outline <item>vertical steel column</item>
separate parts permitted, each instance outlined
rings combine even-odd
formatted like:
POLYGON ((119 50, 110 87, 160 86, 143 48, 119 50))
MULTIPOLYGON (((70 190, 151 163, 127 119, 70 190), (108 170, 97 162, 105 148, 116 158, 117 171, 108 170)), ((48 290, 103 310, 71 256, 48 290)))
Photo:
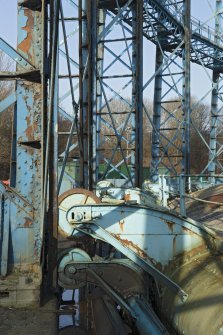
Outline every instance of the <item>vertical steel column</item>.
POLYGON ((55 289, 57 285, 57 256, 55 250, 57 250, 58 230, 58 187, 58 170, 57 166, 58 162, 58 85, 59 87, 58 78, 58 70, 59 65, 57 59, 56 71, 56 80, 54 94, 53 110, 51 128, 50 130, 51 134, 50 133, 51 138, 49 159, 49 203, 48 216, 47 220, 49 229, 49 267, 51 279, 50 281, 55 289))
MULTIPOLYGON (((208 172, 211 177, 210 178, 210 182, 215 185, 215 178, 213 175, 217 174, 216 167, 217 167, 216 162, 217 156, 216 158, 217 152, 217 137, 218 115, 219 112, 218 107, 218 101, 219 87, 218 83, 220 76, 220 72, 216 70, 214 70, 212 76, 212 86, 213 86, 211 102, 211 118, 210 123, 211 121, 210 130, 210 144, 209 161, 208 172)), ((222 20, 220 10, 222 9, 223 1, 221 0, 216 0, 216 13, 217 11, 215 22, 215 43, 219 45, 222 28, 222 20)))
MULTIPOLYGON (((190 119, 191 115, 190 106, 190 56, 191 34, 191 26, 190 22, 191 16, 191 0, 184 0, 183 5, 184 34, 184 47, 182 51, 183 65, 184 70, 183 85, 183 91, 182 106, 183 118, 182 141, 183 160, 182 163, 182 175, 190 175, 190 119)), ((186 189, 188 189, 188 183, 186 183, 186 189)))
MULTIPOLYGON (((162 71, 159 71, 155 78, 154 86, 154 91, 153 114, 153 119, 152 142, 152 157, 150 169, 150 178, 153 182, 157 182, 159 177, 158 178, 159 173, 158 169, 159 165, 160 145, 160 135, 161 113, 161 109, 162 87, 162 71)), ((161 51, 159 46, 157 46, 156 49, 156 57, 155 72, 162 66, 163 62, 163 55, 161 51)))
MULTIPOLYGON (((16 86, 17 103, 15 107, 14 116, 13 155, 11 165, 11 186, 13 186, 18 194, 32 204, 35 209, 34 215, 35 219, 31 227, 27 226, 20 229, 13 228, 12 241, 12 247, 14 256, 14 263, 21 263, 21 258, 24 254, 23 262, 28 264, 31 263, 39 262, 42 244, 41 209, 41 200, 42 198, 41 189, 42 167, 41 162, 42 152, 41 141, 42 137, 41 122, 41 116, 40 112, 42 104, 41 87, 41 80, 36 80, 31 71, 26 81, 18 80, 16 86)), ((41 45, 43 21, 41 7, 40 10, 33 9, 30 1, 30 8, 23 7, 23 2, 18 2, 18 33, 17 50, 23 57, 29 61, 36 70, 40 71, 42 62, 42 43, 41 45)), ((17 66, 18 71, 21 69, 17 66)))
POLYGON ((97 79, 98 75, 97 70, 97 58, 98 36, 98 1, 92 1, 88 4, 89 8, 89 36, 89 49, 88 84, 88 109, 89 118, 88 129, 89 137, 88 135, 89 145, 89 189, 91 190, 96 189, 96 185, 98 178, 98 173, 99 167, 97 164, 97 109, 97 79))
MULTIPOLYGON (((16 102, 14 109, 13 119, 12 134, 12 143, 11 152, 10 171, 10 186, 12 187, 16 187, 16 166, 17 158, 16 160, 17 154, 17 141, 16 137, 17 121, 17 104, 16 102)), ((17 91, 18 84, 17 86, 17 82, 15 88, 17 91)))
POLYGON ((50 285, 55 288, 57 285, 57 255, 55 251, 57 247, 58 219, 58 203, 57 199, 58 195, 57 184, 58 186, 57 173, 58 147, 57 140, 58 125, 57 121, 58 107, 58 48, 59 26, 59 0, 50 3, 50 18, 51 22, 50 29, 50 56, 51 54, 50 72, 49 100, 47 118, 47 132, 46 145, 45 160, 44 183, 44 194, 42 210, 43 212, 43 220, 46 215, 47 223, 47 230, 49 239, 48 246, 48 268, 50 285))
POLYGON ((88 103, 87 98, 88 86, 88 80, 87 76, 89 59, 88 58, 88 33, 87 10, 87 0, 79 0, 79 45, 79 79, 80 101, 80 133, 82 144, 82 150, 80 153, 80 183, 81 187, 88 188, 89 186, 89 180, 88 151, 88 103))
POLYGON ((47 125, 47 99, 48 81, 47 76, 48 78, 48 65, 47 61, 48 51, 48 42, 47 38, 48 34, 48 15, 47 0, 43 0, 42 3, 42 15, 43 15, 42 19, 43 23, 42 28, 42 60, 41 75, 42 89, 41 87, 42 93, 42 104, 41 119, 42 125, 41 123, 42 131, 42 139, 41 143, 42 151, 42 198, 44 198, 44 189, 45 173, 44 169, 45 163, 46 147, 47 125))
MULTIPOLYGON (((97 88, 97 94, 96 98, 97 98, 96 120, 97 125, 96 126, 96 135, 97 133, 96 144, 97 149, 96 156, 97 176, 98 180, 100 178, 99 173, 99 167, 101 160, 101 151, 99 150, 101 143, 101 130, 102 124, 101 119, 99 115, 99 113, 102 108, 102 90, 100 82, 97 77, 97 84, 96 82, 97 88)), ((100 77, 104 76, 103 75, 104 59, 104 43, 99 43, 99 39, 98 41, 97 52, 97 72, 100 77)), ((104 35, 102 34, 105 28, 106 11, 102 7, 102 9, 98 8, 98 32, 97 37, 104 35)), ((105 38, 101 37, 101 41, 105 38)))
POLYGON ((135 153, 132 157, 132 178, 136 187, 141 187, 143 180, 143 1, 134 1, 134 4, 132 6, 132 32, 133 36, 132 55, 132 74, 133 78, 132 89, 132 136, 133 144, 135 141, 135 153))
POLYGON ((98 56, 98 35, 99 27, 98 23, 99 17, 98 5, 97 1, 90 2, 82 1, 82 22, 80 36, 80 99, 81 129, 83 144, 83 155, 81 158, 81 163, 82 185, 86 188, 91 190, 95 189, 98 178, 99 168, 99 161, 97 152, 98 144, 98 128, 97 105, 99 101, 101 104, 101 94, 97 95, 100 90, 99 84, 97 79, 98 75, 98 71, 101 71, 102 64, 100 59, 99 69, 97 64, 98 56))
MULTIPOLYGON (((14 111, 13 144, 13 156, 11 164, 11 172, 10 179, 12 188, 9 192, 5 191, 9 210, 7 212, 7 221, 3 222, 5 235, 2 256, 10 265, 10 274, 4 270, 2 274, 7 275, 11 277, 8 281, 15 293, 10 294, 9 304, 16 305, 24 294, 24 303, 28 300, 30 304, 39 302, 40 298, 40 284, 42 280, 42 262, 44 238, 43 230, 44 226, 41 215, 43 194, 42 184, 43 170, 43 118, 45 115, 46 98, 44 94, 45 90, 45 81, 44 79, 45 69, 44 65, 46 60, 45 40, 44 36, 48 25, 46 15, 46 1, 28 1, 18 1, 18 27, 17 50, 13 52, 18 55, 17 61, 16 73, 21 73, 20 61, 24 60, 26 75, 23 80, 16 74, 16 91, 15 93, 17 102, 14 111), (32 288, 27 288, 25 276, 29 273, 29 279, 32 284, 32 288), (7 252, 7 258, 3 255, 7 252), (16 282, 19 277, 19 283, 16 282), (10 200, 12 195, 13 201, 10 200)), ((0 279, 0 285, 2 290, 2 282, 0 279)))

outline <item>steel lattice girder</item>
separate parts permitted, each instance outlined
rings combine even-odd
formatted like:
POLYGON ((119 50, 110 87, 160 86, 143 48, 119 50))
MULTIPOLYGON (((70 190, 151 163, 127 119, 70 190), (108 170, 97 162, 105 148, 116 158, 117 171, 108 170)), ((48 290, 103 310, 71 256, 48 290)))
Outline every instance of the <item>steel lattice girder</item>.
MULTIPOLYGON (((159 42, 166 54, 171 51, 176 56, 183 57, 184 44, 182 42, 182 37, 184 33, 183 22, 183 6, 174 4, 170 1, 163 1, 161 5, 160 2, 151 0, 152 1, 144 1, 143 22, 144 36, 151 40, 157 44, 157 29, 161 26, 161 38, 159 35, 159 42)), ((214 66, 221 66, 221 52, 222 50, 214 40, 214 32, 205 25, 201 24, 193 18, 192 21, 191 60, 210 68, 214 66)), ((97 86, 97 106, 101 105, 99 111, 106 107, 106 103, 102 104, 103 95, 101 91, 100 85, 104 85, 104 89, 108 90, 113 94, 113 98, 116 98, 131 106, 124 96, 124 91, 118 92, 110 85, 106 81, 106 70, 110 69, 117 62, 121 62, 127 69, 131 71, 131 67, 127 63, 122 56, 131 49, 130 42, 126 49, 123 48, 123 52, 119 55, 110 47, 104 43, 102 48, 100 45, 98 51, 103 49, 102 54, 106 51, 114 56, 114 61, 105 67, 102 78, 99 84, 93 84, 97 86)), ((112 13, 116 14, 112 16, 118 18, 102 29, 103 35, 103 39, 109 32, 109 30, 113 28, 114 24, 118 22, 121 27, 121 24, 127 33, 131 30, 125 23, 132 25, 132 14, 129 8, 134 1, 125 1, 121 2, 111 1, 99 1, 99 8, 106 9, 107 17, 112 13), (122 12, 120 15, 120 9, 122 12)), ((109 129, 114 132, 114 137, 121 139, 129 144, 128 140, 119 127, 115 130, 114 126, 106 120, 103 114, 99 112, 95 119, 96 129, 94 144, 97 148, 93 156, 98 157, 94 161, 95 167, 91 170, 95 174, 94 181, 98 180, 98 175, 99 157, 103 156, 102 152, 104 141, 99 141, 99 135, 96 133, 100 131, 100 125, 104 124, 109 129)), ((109 176, 107 172, 117 171, 121 178, 126 176, 120 171, 119 167, 126 164, 127 160, 124 158, 114 165, 112 160, 105 157, 104 162, 109 169, 103 174, 102 179, 109 176)), ((98 40, 94 47, 97 48, 96 44, 101 42, 97 35, 93 39, 95 44, 97 37, 98 40)), ((103 63, 103 55, 97 63, 103 63)), ((179 81, 172 84, 172 90, 176 84, 179 85, 179 81)), ((73 6, 77 6, 73 1, 69 1, 73 6)), ((174 138, 170 145, 174 145, 174 138)), ((77 62, 74 62, 74 65, 78 66, 77 62)), ((124 74, 119 76, 124 78, 124 74)), ((100 23, 101 27, 105 24, 100 23)), ((94 73, 91 78, 95 77, 94 73)), ((69 60, 73 63, 72 59, 69 60)))
MULTIPOLYGON (((142 25, 135 24, 142 21, 142 16, 139 20, 139 15, 142 15, 142 3, 137 5, 136 2, 128 1, 124 7, 119 8, 117 15, 111 16, 107 15, 107 20, 101 17, 103 10, 91 7, 89 12, 94 11, 95 15, 84 18, 82 29, 84 33, 91 21, 95 25, 91 27, 91 36, 88 36, 88 51, 85 47, 86 43, 86 34, 81 36, 82 53, 80 71, 80 78, 84 78, 80 86, 81 90, 80 102, 81 120, 82 129, 88 129, 88 132, 83 133, 84 149, 85 154, 83 155, 85 163, 83 167, 84 174, 89 176, 89 185, 95 185, 99 179, 99 162, 103 160, 106 167, 102 179, 114 170, 121 176, 124 176, 118 167, 124 166, 128 172, 128 176, 124 178, 133 185, 139 185, 142 181, 142 174, 137 167, 143 165, 138 161, 142 161, 142 132, 139 128, 143 126, 141 117, 142 113, 142 61, 140 61, 142 54, 142 25), (109 34, 113 26, 132 10, 135 16, 133 28, 128 29, 128 36, 127 40, 123 30, 122 51, 118 56, 112 47, 108 46, 109 41, 109 34), (125 119, 119 124, 115 125, 115 114, 113 114, 112 103, 115 99, 123 102, 129 110, 125 119), (114 136, 117 142, 115 143, 110 155, 105 155, 103 146, 105 142, 100 133, 102 123, 107 130, 110 136, 114 136), (127 74, 120 75, 110 74, 114 71, 117 60, 126 68, 127 74), (118 92, 111 80, 115 78, 123 78, 128 80, 118 92), (102 71, 104 51, 114 57, 107 67, 102 71), (131 128, 131 146, 128 150, 132 153, 127 158, 126 151, 126 143, 130 141, 126 137, 126 132, 127 128, 131 128), (132 89, 132 101, 125 98, 125 92, 128 87, 132 89), (101 22, 92 20, 92 17, 97 17, 101 22), (104 29, 100 32, 98 28, 104 26, 104 29), (86 58, 88 62, 84 69, 83 64, 86 64, 86 58), (84 76, 85 71, 87 71, 87 76, 84 76), (129 59, 125 60, 128 55, 129 59)), ((120 41, 112 40, 113 44, 120 41)), ((85 7, 83 10, 88 13, 85 7)), ((121 29, 124 27, 120 24, 121 29)))
MULTIPOLYGON (((152 26, 160 29, 163 35, 162 42, 162 46, 164 50, 170 52, 174 50, 177 45, 179 45, 182 40, 183 29, 183 20, 182 7, 179 5, 168 5, 168 1, 161 2, 156 0, 146 0, 144 3, 144 13, 143 30, 144 36, 156 44, 156 36, 157 30, 153 31, 152 26), (171 6, 173 7, 171 12, 171 6)), ((191 61, 200 65, 200 57, 206 67, 213 70, 223 71, 223 48, 215 40, 215 32, 209 27, 192 18, 191 25, 191 49, 192 47, 191 61)), ((130 26, 133 18, 129 17, 124 19, 130 26)), ((180 48, 177 55, 182 56, 182 51, 180 48)))

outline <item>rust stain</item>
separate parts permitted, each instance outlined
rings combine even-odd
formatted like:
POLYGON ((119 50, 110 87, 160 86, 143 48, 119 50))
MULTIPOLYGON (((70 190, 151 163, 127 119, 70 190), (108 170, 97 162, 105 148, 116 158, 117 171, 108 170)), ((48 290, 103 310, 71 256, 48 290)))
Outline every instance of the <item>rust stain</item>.
POLYGON ((189 263, 205 254, 206 254, 208 248, 207 247, 205 244, 193 248, 192 250, 188 251, 184 251, 176 255, 176 250, 175 252, 176 246, 176 240, 174 237, 173 244, 173 253, 174 257, 173 258, 169 263, 168 265, 164 267, 163 272, 167 275, 168 275, 175 271, 176 269, 177 268, 185 264, 189 263))
POLYGON ((124 197, 124 199, 126 202, 131 201, 131 194, 125 194, 124 197))
POLYGON ((171 232, 173 233, 173 230, 174 222, 166 221, 164 221, 168 226, 171 232))
MULTIPOLYGON (((223 197, 223 195, 221 194, 217 194, 219 195, 213 195, 209 197, 206 199, 204 199, 212 202, 222 203, 223 197)), ((207 204, 209 205, 211 209, 215 209, 216 208, 220 206, 217 204, 207 204)))
POLYGON ((206 252, 208 248, 207 247, 204 243, 203 245, 197 246, 199 247, 194 247, 192 250, 183 252, 177 255, 177 258, 181 258, 184 261, 192 260, 195 257, 199 257, 206 252))
POLYGON ((124 229, 124 225, 125 221, 124 220, 120 220, 119 223, 120 229, 123 233, 124 229))
POLYGON ((188 228, 183 226, 182 225, 182 229, 186 234, 191 235, 200 236, 200 235, 194 232, 188 228))
POLYGON ((33 38, 32 33, 33 33, 34 21, 33 13, 32 11, 28 9, 24 9, 24 15, 28 17, 27 18, 26 26, 25 26, 21 28, 27 32, 27 35, 25 39, 18 45, 18 49, 20 50, 29 56, 30 59, 32 59, 32 54, 30 53, 30 49, 32 45, 33 38))
POLYGON ((25 133, 26 131, 26 136, 29 141, 32 141, 34 138, 34 134, 37 133, 38 129, 38 125, 37 121, 31 122, 31 117, 30 115, 26 117, 27 127, 25 133))
POLYGON ((40 162, 37 161, 39 160, 34 160, 33 163, 35 166, 36 167, 38 167, 38 162, 40 166, 40 162))
POLYGON ((37 241, 35 239, 34 248, 34 257, 37 258, 39 257, 40 253, 40 252, 37 241))
POLYGON ((133 243, 133 242, 126 239, 122 239, 119 234, 114 234, 114 237, 118 240, 124 245, 128 248, 132 250, 140 257, 144 259, 148 259, 154 264, 152 265, 157 265, 156 261, 148 256, 148 254, 137 245, 133 243))
POLYGON ((206 252, 208 248, 207 247, 204 243, 203 245, 201 245, 192 249, 192 250, 185 252, 184 256, 183 254, 184 259, 189 260, 194 257, 198 257, 206 252))
POLYGON ((25 222, 23 226, 25 228, 29 228, 32 224, 33 222, 30 218, 26 217, 24 218, 25 220, 25 222))
POLYGON ((176 241, 177 235, 175 235, 173 239, 173 254, 175 257, 176 251, 176 241))

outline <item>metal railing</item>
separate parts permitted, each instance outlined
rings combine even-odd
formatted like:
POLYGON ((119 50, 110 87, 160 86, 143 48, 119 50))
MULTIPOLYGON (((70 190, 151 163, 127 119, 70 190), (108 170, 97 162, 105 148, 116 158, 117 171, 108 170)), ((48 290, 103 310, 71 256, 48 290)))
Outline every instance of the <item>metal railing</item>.
MULTIPOLYGON (((216 33, 215 29, 211 27, 207 24, 203 22, 192 16, 191 17, 191 29, 192 33, 195 33, 199 35, 220 46, 222 46, 223 44, 223 36, 216 33)), ((165 9, 170 15, 174 17, 174 19, 178 21, 182 26, 183 24, 183 16, 182 7, 179 7, 179 5, 170 0, 163 0, 163 3, 161 3, 165 9)), ((218 14, 220 13, 216 13, 216 15, 218 14)))
POLYGON ((223 203, 215 202, 202 199, 193 196, 191 193, 193 186, 198 186, 197 190, 206 188, 214 185, 210 182, 210 178, 215 177, 216 179, 216 184, 223 184, 223 175, 217 175, 212 176, 204 175, 198 174, 200 175, 181 175, 177 176, 161 175, 159 177, 159 198, 163 206, 168 207, 167 203, 169 198, 171 197, 175 198, 179 198, 179 204, 180 206, 179 211, 182 216, 187 216, 186 209, 186 200, 189 199, 205 203, 214 204, 218 206, 223 206, 223 203), (188 189, 189 193, 185 191, 188 189))

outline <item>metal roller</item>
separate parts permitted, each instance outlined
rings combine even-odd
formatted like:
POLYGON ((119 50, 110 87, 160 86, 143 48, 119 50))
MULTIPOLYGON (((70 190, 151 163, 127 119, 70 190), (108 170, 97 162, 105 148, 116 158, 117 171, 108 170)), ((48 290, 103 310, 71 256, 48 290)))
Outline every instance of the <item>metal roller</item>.
POLYGON ((188 299, 183 305, 180 300, 169 291, 165 292, 162 303, 162 316, 168 323, 172 325, 179 335, 204 335, 208 334, 215 335, 223 335, 223 279, 223 256, 219 254, 219 256, 207 254, 208 255, 199 256, 199 255, 190 262, 178 267, 171 278, 178 283, 182 288, 188 292, 188 299))

